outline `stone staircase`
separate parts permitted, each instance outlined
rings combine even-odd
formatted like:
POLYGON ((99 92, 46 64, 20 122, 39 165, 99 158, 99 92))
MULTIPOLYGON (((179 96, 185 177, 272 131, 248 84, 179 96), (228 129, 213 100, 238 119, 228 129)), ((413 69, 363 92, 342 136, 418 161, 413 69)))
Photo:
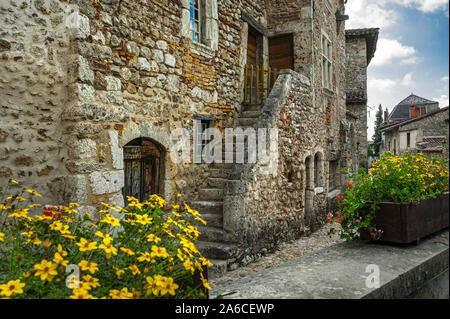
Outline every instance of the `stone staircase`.
MULTIPOLYGON (((237 248, 236 244, 224 243, 223 218, 223 210, 224 186, 230 174, 234 164, 232 163, 212 163, 209 168, 210 175, 199 189, 198 200, 191 203, 192 207, 200 212, 207 225, 197 224, 200 234, 199 241, 197 241, 197 247, 211 262, 214 265, 208 269, 208 276, 211 278, 223 276, 230 267, 235 261, 233 255, 237 248)), ((260 107, 252 106, 243 110, 237 121, 236 127, 246 128, 251 127, 255 124, 261 112, 260 107)), ((225 145, 223 140, 223 159, 225 159, 225 145)), ((235 160, 235 149, 233 155, 235 160)))

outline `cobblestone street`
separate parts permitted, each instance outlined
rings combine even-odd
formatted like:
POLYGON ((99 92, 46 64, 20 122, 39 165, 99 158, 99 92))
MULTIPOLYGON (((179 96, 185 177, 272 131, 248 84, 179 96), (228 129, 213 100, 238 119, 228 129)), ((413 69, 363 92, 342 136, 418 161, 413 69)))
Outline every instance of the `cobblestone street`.
POLYGON ((229 272, 224 276, 219 278, 210 279, 210 283, 212 287, 216 286, 228 281, 233 281, 251 274, 259 272, 265 269, 278 266, 288 261, 299 258, 335 244, 344 241, 340 239, 338 234, 335 234, 330 237, 328 233, 332 225, 327 223, 309 236, 301 238, 292 242, 280 245, 279 249, 262 257, 258 260, 245 266, 229 272))

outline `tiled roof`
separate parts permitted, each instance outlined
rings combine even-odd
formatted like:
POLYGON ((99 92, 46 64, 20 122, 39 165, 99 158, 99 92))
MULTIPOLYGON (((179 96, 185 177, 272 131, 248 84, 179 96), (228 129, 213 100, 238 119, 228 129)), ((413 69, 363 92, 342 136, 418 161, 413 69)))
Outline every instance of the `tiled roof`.
POLYGON ((424 137, 422 142, 417 143, 417 148, 423 151, 433 151, 442 150, 443 146, 444 145, 446 141, 446 137, 442 136, 438 136, 436 137, 424 137))
POLYGON ((406 120, 410 118, 410 108, 409 110, 410 105, 421 105, 436 104, 437 102, 426 99, 413 94, 412 94, 406 98, 396 105, 393 110, 389 116, 389 121, 399 121, 406 120))

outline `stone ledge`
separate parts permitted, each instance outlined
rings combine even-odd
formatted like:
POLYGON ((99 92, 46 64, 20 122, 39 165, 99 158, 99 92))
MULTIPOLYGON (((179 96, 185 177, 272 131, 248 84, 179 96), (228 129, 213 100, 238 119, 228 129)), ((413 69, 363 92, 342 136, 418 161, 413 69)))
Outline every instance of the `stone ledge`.
POLYGON ((214 287, 210 293, 212 298, 218 295, 226 295, 225 298, 236 299, 244 298, 249 299, 326 299, 423 298, 427 297, 440 298, 448 298, 448 259, 449 255, 448 240, 449 233, 447 229, 422 240, 418 245, 391 245, 367 242, 353 243, 340 243, 296 260, 290 261, 280 266, 252 274, 237 281, 228 281, 214 287), (366 288, 366 278, 370 273, 366 271, 367 266, 373 264, 378 265, 380 272, 380 288, 366 288))

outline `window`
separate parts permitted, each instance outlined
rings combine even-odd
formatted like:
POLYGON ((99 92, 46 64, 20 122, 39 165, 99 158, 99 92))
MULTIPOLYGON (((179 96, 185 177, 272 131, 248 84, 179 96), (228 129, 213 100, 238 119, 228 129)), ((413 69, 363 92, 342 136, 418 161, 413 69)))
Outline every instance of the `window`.
POLYGON ((397 153, 396 143, 396 139, 394 139, 393 141, 393 145, 394 151, 393 149, 394 155, 397 153))
POLYGON ((201 0, 190 0, 190 21, 192 33, 192 38, 193 40, 198 42, 202 42, 202 13, 201 0))
POLYGON ((334 189, 335 187, 336 189, 336 181, 337 163, 339 162, 335 161, 330 161, 329 164, 329 191, 334 189))
POLYGON ((411 143, 410 138, 410 133, 407 133, 407 148, 410 148, 410 141, 411 143))
POLYGON ((332 47, 331 42, 328 37, 325 33, 322 33, 322 83, 323 87, 331 90, 332 88, 332 47))
POLYGON ((208 119, 204 119, 198 120, 198 118, 195 122, 195 144, 194 163, 203 163, 204 159, 202 155, 205 148, 207 144, 209 144, 212 140, 212 136, 206 136, 206 130, 213 127, 213 121, 208 119))
POLYGON ((314 187, 322 187, 323 185, 323 167, 322 154, 318 152, 318 153, 315 154, 314 159, 314 187))

